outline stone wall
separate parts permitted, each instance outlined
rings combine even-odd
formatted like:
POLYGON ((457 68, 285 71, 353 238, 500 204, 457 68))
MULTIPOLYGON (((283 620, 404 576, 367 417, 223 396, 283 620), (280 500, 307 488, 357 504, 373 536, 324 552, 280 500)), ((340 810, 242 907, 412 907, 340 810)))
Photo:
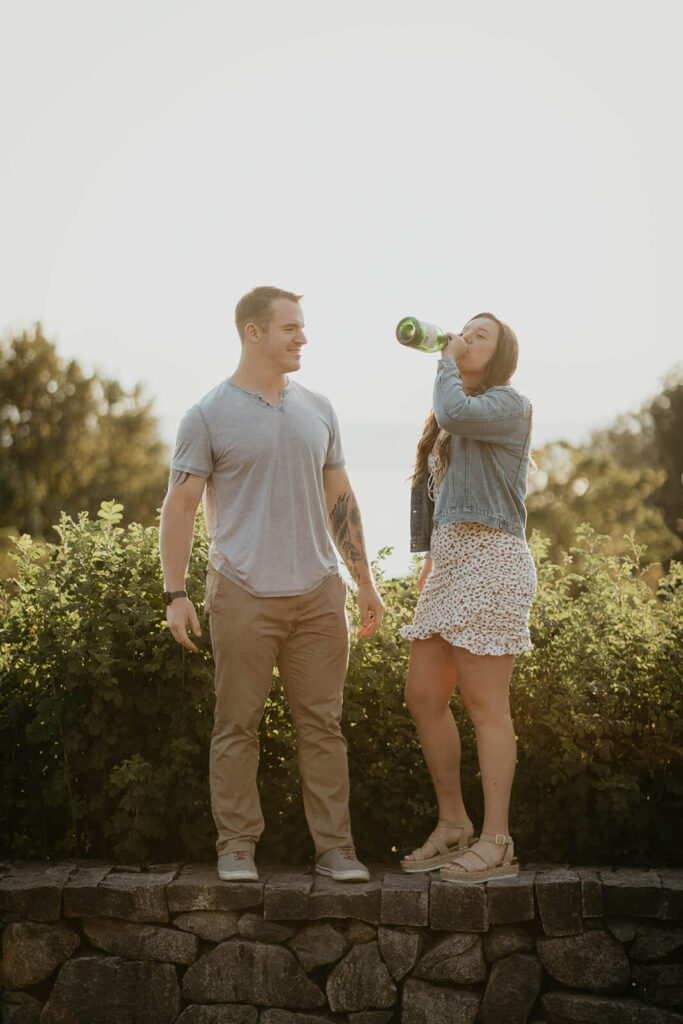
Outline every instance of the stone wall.
POLYGON ((263 869, 260 883, 220 883, 212 865, 163 865, 142 869, 87 862, 0 864, 0 918, 2 922, 2 1021, 11 1024, 330 1024, 526 1024, 683 1024, 683 870, 640 872, 539 867, 522 871, 519 878, 459 887, 439 880, 438 874, 405 876, 390 868, 375 869, 369 883, 344 885, 299 869, 263 869))

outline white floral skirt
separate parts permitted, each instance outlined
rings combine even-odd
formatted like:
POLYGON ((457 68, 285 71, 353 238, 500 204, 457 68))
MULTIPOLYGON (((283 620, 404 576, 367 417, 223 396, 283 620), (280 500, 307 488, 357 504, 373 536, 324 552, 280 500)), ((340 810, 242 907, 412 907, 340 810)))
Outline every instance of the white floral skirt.
POLYGON ((534 563, 526 542, 507 532, 474 522, 446 523, 434 529, 431 540, 432 569, 420 595, 412 625, 400 627, 400 635, 407 640, 424 639, 439 634, 449 643, 479 655, 519 654, 531 648, 528 620, 536 589, 536 573, 534 563))

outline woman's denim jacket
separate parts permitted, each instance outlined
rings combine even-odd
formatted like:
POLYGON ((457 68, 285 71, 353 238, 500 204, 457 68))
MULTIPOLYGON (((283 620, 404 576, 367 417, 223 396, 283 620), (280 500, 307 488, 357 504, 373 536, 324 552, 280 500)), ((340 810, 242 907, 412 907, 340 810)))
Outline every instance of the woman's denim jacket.
POLYGON ((452 357, 439 360, 433 396, 433 407, 438 426, 452 434, 449 467, 440 485, 435 505, 428 496, 426 476, 420 480, 411 492, 411 552, 429 552, 432 526, 450 522, 473 521, 504 530, 525 540, 526 512, 525 504, 531 429, 531 406, 527 398, 509 386, 496 386, 477 396, 468 396, 463 389, 460 374, 452 357))

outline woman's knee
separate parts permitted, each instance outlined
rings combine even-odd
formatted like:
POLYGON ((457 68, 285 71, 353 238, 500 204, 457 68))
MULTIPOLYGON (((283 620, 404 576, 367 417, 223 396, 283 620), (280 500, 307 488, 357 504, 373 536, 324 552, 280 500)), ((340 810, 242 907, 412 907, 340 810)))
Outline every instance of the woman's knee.
POLYGON ((415 718, 417 714, 419 714, 421 703, 417 690, 409 681, 404 688, 404 700, 412 717, 415 718))
POLYGON ((424 686, 412 680, 409 675, 408 680, 404 689, 404 700, 412 717, 416 719, 425 713, 425 710, 429 701, 429 696, 424 686))
POLYGON ((465 709, 475 729, 484 727, 513 728, 513 726, 509 704, 505 703, 491 702, 474 699, 465 703, 465 709))
POLYGON ((449 706, 450 693, 434 687, 426 687, 418 683, 414 683, 409 678, 404 691, 404 699, 410 713, 414 720, 430 718, 443 714, 449 706))

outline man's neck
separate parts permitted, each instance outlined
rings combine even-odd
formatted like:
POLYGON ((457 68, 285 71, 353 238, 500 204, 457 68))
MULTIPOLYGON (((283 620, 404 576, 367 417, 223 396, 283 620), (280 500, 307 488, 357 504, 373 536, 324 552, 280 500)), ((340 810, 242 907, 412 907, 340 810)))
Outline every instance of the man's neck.
POLYGON ((248 391, 260 394, 265 400, 274 405, 278 404, 281 391, 286 387, 289 382, 287 374, 276 372, 268 368, 240 363, 230 379, 236 385, 248 391))

